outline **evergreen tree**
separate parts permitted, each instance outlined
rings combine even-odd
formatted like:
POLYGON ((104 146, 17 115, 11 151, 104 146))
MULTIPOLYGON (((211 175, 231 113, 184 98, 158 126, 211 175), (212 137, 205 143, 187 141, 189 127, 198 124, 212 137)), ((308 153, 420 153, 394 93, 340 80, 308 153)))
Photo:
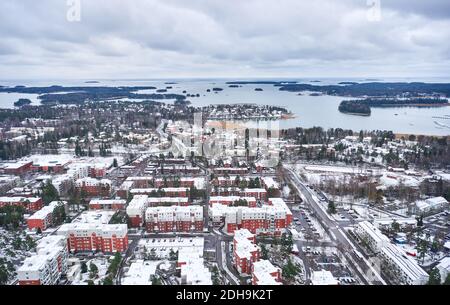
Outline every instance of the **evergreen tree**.
POLYGON ((437 268, 433 268, 430 272, 429 274, 429 278, 428 285, 440 285, 441 283, 441 276, 439 270, 437 268))

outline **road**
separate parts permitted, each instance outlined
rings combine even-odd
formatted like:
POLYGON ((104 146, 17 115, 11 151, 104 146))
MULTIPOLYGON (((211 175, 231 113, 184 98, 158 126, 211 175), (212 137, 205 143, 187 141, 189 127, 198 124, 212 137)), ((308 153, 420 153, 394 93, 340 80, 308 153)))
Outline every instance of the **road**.
MULTIPOLYGON (((311 208, 320 223, 329 234, 331 239, 341 251, 350 266, 363 284, 385 284, 384 280, 379 275, 373 268, 367 259, 360 259, 354 254, 353 249, 357 249, 347 236, 343 228, 342 224, 330 217, 318 201, 314 199, 311 191, 304 185, 299 176, 299 175, 290 168, 285 165, 284 168, 288 173, 287 178, 288 176, 299 193, 303 194, 306 202, 311 208), (371 273, 369 271, 370 269, 377 279, 375 280, 369 279, 367 275, 371 273)), ((348 221, 344 223, 348 225, 348 221)))

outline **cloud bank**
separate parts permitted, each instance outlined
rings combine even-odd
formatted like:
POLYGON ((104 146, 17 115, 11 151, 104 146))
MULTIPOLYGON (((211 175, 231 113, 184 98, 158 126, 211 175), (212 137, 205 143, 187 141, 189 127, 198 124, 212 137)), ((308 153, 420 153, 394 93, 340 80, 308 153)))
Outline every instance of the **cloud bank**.
POLYGON ((366 0, 318 0, 310 1, 288 0, 135 0, 81 0, 80 22, 69 22, 66 15, 70 7, 65 0, 1 0, 0 5, 0 79, 45 78, 49 79, 70 78, 171 78, 194 77, 371 77, 406 76, 414 77, 447 76, 450 69, 450 2, 445 0, 424 1, 418 0, 380 0, 380 20, 374 22, 369 15, 374 12, 366 0))

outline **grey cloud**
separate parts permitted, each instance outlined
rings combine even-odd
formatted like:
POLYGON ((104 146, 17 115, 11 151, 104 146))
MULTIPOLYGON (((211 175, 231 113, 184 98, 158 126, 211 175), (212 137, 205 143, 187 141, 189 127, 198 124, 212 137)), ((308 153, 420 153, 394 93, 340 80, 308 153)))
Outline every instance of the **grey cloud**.
POLYGON ((1 0, 0 7, 0 64, 9 68, 0 69, 0 78, 41 77, 58 77, 61 73, 78 77, 144 77, 150 74, 156 77, 185 76, 206 77, 243 75, 258 76, 274 73, 291 76, 300 71, 318 76, 362 74, 366 75, 387 73, 441 75, 450 70, 449 60, 450 22, 448 1, 425 1, 381 0, 382 18, 381 22, 370 22, 367 18, 367 0, 346 0, 342 1, 324 0, 307 1, 291 0, 189 0, 98 0, 94 1, 82 0, 82 21, 71 23, 66 20, 67 6, 65 0, 1 0))

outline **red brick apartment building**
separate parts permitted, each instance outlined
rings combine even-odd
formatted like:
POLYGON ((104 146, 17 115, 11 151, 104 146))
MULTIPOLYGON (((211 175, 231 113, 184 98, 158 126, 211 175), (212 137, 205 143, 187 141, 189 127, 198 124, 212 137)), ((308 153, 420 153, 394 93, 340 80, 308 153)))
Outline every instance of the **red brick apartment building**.
POLYGON ((16 175, 21 175, 31 170, 31 165, 32 167, 33 162, 29 161, 18 161, 20 162, 11 163, 7 163, 3 170, 5 174, 16 175))
POLYGON ((48 206, 44 206, 43 208, 36 212, 31 216, 27 219, 27 225, 29 230, 37 229, 39 228, 42 232, 53 225, 53 212, 55 208, 61 205, 64 205, 64 202, 53 201, 55 202, 51 202, 48 206))
POLYGON ((168 187, 170 188, 135 188, 130 190, 131 195, 147 195, 151 196, 159 192, 163 194, 164 197, 189 197, 189 188, 184 187, 172 188, 168 187))
POLYGON ((246 274, 250 274, 253 263, 259 260, 260 256, 260 249, 256 244, 256 240, 255 235, 246 229, 241 229, 234 232, 233 246, 234 264, 239 273, 246 274))
POLYGON ((126 200, 120 199, 112 199, 108 200, 96 199, 92 199, 89 204, 89 209, 92 210, 114 210, 112 211, 121 210, 125 210, 126 206, 126 200))
POLYGON ((33 197, 0 197, 0 207, 9 206, 21 206, 30 211, 37 211, 41 209, 43 205, 43 202, 41 198, 33 197))
POLYGON ((112 182, 108 179, 102 179, 100 180, 87 177, 89 178, 84 178, 76 180, 75 186, 76 190, 80 192, 83 191, 90 196, 102 196, 106 197, 110 195, 112 182))
POLYGON ((292 213, 287 206, 282 198, 270 198, 269 203, 259 207, 228 207, 216 203, 212 205, 209 212, 210 216, 214 218, 214 224, 218 225, 218 221, 222 221, 228 233, 232 234, 236 229, 247 229, 252 233, 257 235, 280 236, 285 232, 287 228, 292 222, 292 213))
POLYGON ((213 196, 211 197, 210 198, 209 205, 211 206, 214 204, 220 204, 228 206, 233 205, 237 202, 241 200, 242 201, 246 201, 248 205, 246 206, 251 207, 256 207, 257 202, 255 198, 256 197, 249 197, 229 196, 213 196))
POLYGON ((67 239, 69 251, 76 253, 77 252, 97 252, 95 251, 106 253, 125 252, 128 247, 128 230, 126 224, 100 224, 78 223, 72 223, 68 224, 65 224, 58 230, 58 234, 66 237, 67 239))
POLYGON ((204 223, 203 214, 203 207, 199 206, 172 206, 168 207, 150 207, 145 210, 145 218, 146 228, 148 232, 202 232, 204 223))

